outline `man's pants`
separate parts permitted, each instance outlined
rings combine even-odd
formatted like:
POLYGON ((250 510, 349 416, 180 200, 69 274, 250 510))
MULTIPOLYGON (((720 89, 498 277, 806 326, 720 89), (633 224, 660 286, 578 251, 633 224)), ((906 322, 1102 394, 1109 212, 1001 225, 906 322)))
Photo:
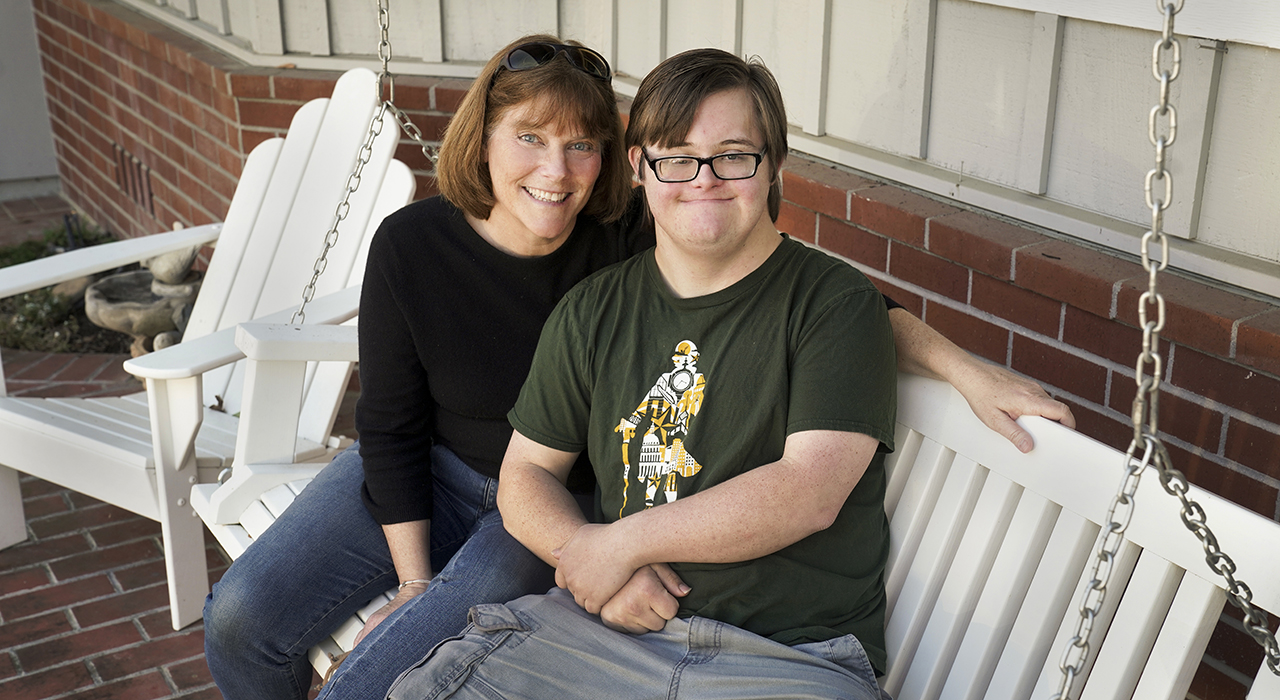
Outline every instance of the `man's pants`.
POLYGON ((566 590, 554 589, 547 595, 523 597, 507 604, 478 605, 471 611, 472 624, 458 637, 441 644, 394 683, 387 700, 420 700, 440 698, 529 698, 538 700, 670 698, 729 699, 758 698, 843 698, 849 700, 883 700, 889 697, 881 692, 861 644, 851 635, 823 642, 786 646, 724 623, 700 617, 670 620, 662 631, 637 636, 613 631, 579 607, 566 590))

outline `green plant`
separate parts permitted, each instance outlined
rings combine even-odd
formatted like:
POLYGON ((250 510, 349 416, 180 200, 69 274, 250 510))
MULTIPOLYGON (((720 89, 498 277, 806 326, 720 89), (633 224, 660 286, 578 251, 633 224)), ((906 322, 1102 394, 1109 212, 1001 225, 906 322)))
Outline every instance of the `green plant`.
POLYGON ((45 352, 69 352, 72 348, 72 341, 80 332, 80 323, 74 312, 74 304, 55 295, 48 288, 0 300, 0 346, 45 352))

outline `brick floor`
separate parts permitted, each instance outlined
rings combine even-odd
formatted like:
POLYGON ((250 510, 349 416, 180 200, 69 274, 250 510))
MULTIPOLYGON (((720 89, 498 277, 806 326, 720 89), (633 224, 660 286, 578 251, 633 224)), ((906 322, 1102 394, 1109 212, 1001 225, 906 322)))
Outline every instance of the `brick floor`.
POLYGON ((46 229, 62 227, 64 215, 73 211, 71 207, 61 196, 53 195, 40 197, 17 199, 0 202, 0 247, 40 238, 46 229))

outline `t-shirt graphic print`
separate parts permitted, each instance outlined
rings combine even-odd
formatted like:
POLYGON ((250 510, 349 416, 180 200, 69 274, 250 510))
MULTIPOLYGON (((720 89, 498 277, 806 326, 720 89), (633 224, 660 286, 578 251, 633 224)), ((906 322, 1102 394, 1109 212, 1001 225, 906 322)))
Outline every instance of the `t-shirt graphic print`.
POLYGON ((644 489, 644 508, 653 508, 659 486, 667 503, 675 501, 679 492, 677 477, 693 477, 703 467, 684 445, 692 421, 701 407, 705 389, 705 376, 697 371, 698 349, 691 340, 681 340, 676 346, 672 357, 673 369, 660 375, 632 414, 621 419, 614 431, 622 435, 623 487, 623 502, 619 512, 619 519, 627 514, 628 504, 637 507, 640 499, 631 499, 631 493, 644 489), (638 429, 643 431, 639 441, 635 440, 638 429))

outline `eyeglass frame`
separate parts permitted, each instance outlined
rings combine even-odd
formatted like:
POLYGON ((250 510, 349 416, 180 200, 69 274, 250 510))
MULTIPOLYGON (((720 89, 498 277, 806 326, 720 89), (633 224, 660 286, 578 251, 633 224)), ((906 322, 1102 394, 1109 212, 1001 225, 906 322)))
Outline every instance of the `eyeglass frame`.
MULTIPOLYGON (((499 68, 514 72, 528 71, 546 65, 563 54, 570 65, 591 77, 601 80, 607 84, 611 83, 613 73, 609 63, 599 52, 584 46, 543 42, 529 42, 512 48, 503 58, 499 64, 499 68), (512 54, 532 46, 544 47, 553 49, 554 53, 547 60, 528 67, 517 67, 511 64, 512 54), (584 52, 593 55, 602 63, 606 74, 602 75, 587 68, 576 55, 584 52)), ((491 80, 490 88, 496 80, 499 71, 495 71, 491 80)))
POLYGON ((764 152, 735 152, 723 153, 704 158, 690 155, 677 155, 654 158, 649 157, 645 149, 641 148, 642 157, 647 163, 658 181, 667 184, 673 184, 691 182, 697 179, 704 165, 708 166, 715 177, 723 181, 736 181, 754 178, 764 157, 764 152), (714 160, 727 156, 746 156, 755 158, 755 166, 751 174, 743 177, 727 178, 721 176, 714 167, 714 160), (699 164, 692 177, 681 180, 673 180, 663 179, 658 173, 656 164, 662 161, 676 159, 694 160, 699 164))

